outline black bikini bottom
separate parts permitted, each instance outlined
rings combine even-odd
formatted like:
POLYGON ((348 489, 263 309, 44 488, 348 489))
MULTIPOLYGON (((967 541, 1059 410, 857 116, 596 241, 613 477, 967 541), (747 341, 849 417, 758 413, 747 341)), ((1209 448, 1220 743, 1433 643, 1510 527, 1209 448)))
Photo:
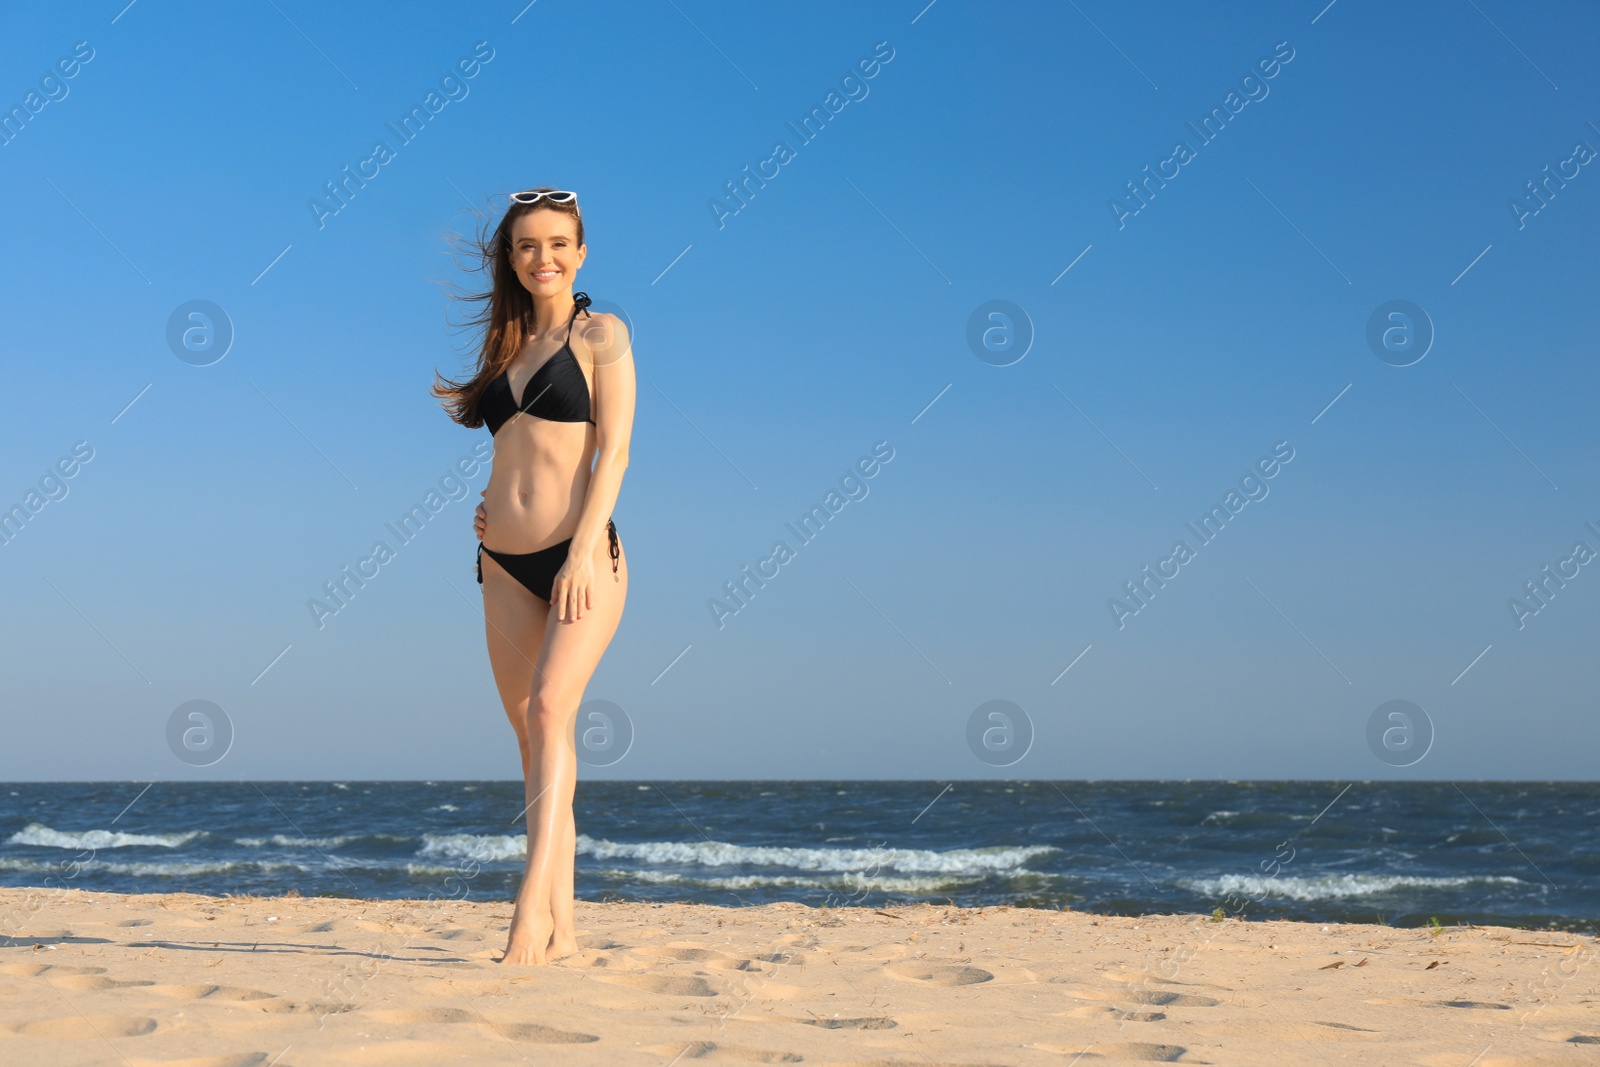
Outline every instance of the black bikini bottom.
MULTIPOLYGON (((525 554, 510 554, 488 549, 480 542, 477 569, 477 581, 482 584, 481 554, 486 553, 538 598, 548 603, 552 595, 554 578, 567 558, 571 537, 545 549, 525 554)), ((614 523, 608 519, 607 528, 614 575, 618 572, 619 552, 618 540, 614 523)))

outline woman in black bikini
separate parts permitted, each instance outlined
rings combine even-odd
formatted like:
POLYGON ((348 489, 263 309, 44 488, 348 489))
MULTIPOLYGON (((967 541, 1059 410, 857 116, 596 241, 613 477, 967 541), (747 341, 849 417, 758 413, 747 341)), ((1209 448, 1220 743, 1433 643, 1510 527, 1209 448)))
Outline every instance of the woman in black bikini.
POLYGON ((614 315, 588 313, 589 297, 572 289, 587 252, 575 193, 542 188, 515 194, 493 233, 479 233, 474 249, 492 282, 490 290, 466 297, 484 305, 468 324, 486 327, 474 376, 462 383, 440 378, 433 388, 454 420, 468 427, 487 426, 493 437, 495 462, 476 519, 488 651, 495 682, 520 745, 525 779, 527 858, 502 963, 541 963, 577 950, 573 923, 575 824, 572 806, 577 768, 573 726, 585 688, 621 619, 629 574, 611 515, 625 471, 635 403, 634 369, 626 326, 614 315))

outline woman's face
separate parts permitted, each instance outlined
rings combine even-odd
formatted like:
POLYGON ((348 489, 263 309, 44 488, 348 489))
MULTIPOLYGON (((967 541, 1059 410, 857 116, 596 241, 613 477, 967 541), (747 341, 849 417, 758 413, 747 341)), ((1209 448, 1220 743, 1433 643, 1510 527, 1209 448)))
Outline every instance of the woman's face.
POLYGON ((535 210, 517 218, 512 224, 510 262, 524 288, 535 297, 552 295, 571 288, 586 256, 586 247, 578 246, 576 240, 576 221, 565 213, 548 210, 535 210))

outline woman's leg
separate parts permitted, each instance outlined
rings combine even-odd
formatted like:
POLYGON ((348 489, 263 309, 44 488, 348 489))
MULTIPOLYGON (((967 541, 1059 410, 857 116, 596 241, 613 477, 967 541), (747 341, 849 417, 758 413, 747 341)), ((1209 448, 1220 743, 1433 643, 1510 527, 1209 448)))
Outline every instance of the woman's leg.
POLYGON ((547 958, 555 958, 575 952, 577 948, 574 916, 575 876, 575 815, 570 805, 565 814, 563 829, 554 853, 558 858, 551 896, 553 927, 547 958))
POLYGON ((505 962, 543 963, 550 953, 564 955, 576 949, 573 915, 575 824, 572 808, 577 772, 574 731, 577 711, 590 678, 619 624, 627 589, 626 558, 620 558, 617 580, 613 582, 608 540, 596 546, 592 605, 578 620, 559 621, 555 606, 547 606, 546 634, 528 695, 526 732, 530 762, 527 797, 528 861, 518 895, 505 962))
POLYGON ((497 561, 485 554, 482 558, 484 610, 487 646, 494 679, 508 718, 518 741, 525 788, 524 805, 535 795, 527 791, 533 780, 533 764, 528 733, 528 706, 536 671, 535 663, 544 642, 549 607, 503 569, 497 561))
POLYGON ((529 748, 526 728, 528 699, 535 673, 535 660, 543 643, 547 622, 547 604, 542 603, 519 582, 508 574, 496 560, 486 554, 481 557, 486 640, 491 667, 496 686, 519 744, 525 783, 529 768, 529 748))

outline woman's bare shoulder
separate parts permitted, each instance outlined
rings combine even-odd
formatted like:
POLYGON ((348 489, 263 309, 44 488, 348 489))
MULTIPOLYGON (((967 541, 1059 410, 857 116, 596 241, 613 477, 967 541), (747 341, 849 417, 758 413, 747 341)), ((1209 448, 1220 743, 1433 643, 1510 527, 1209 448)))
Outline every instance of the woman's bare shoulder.
POLYGON ((611 364, 626 356, 631 356, 631 338, 625 321, 613 313, 599 312, 583 318, 581 326, 573 331, 574 351, 589 364, 603 366, 611 364))

